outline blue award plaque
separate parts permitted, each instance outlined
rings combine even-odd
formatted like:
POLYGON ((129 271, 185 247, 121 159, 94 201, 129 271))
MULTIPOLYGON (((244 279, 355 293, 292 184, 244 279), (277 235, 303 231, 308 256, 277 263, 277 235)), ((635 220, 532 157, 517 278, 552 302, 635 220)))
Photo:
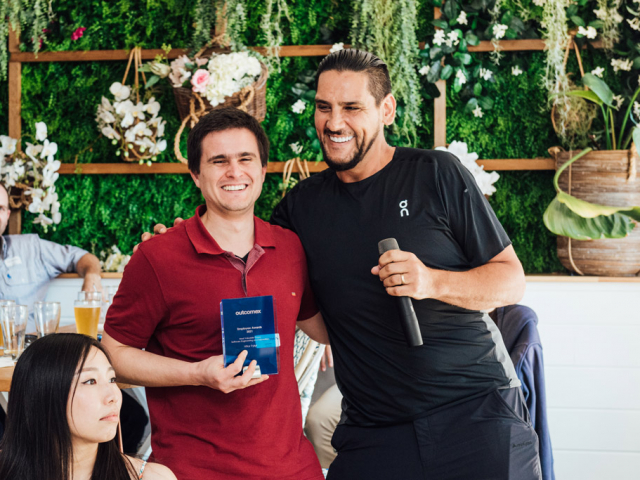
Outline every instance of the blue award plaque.
POLYGON ((225 367, 234 362, 243 350, 247 350, 248 354, 243 367, 247 367, 252 360, 256 360, 259 368, 259 373, 270 375, 277 374, 279 370, 279 349, 280 345, 274 306, 273 296, 262 296, 222 300, 220 304, 221 312, 221 325, 224 363, 225 367))

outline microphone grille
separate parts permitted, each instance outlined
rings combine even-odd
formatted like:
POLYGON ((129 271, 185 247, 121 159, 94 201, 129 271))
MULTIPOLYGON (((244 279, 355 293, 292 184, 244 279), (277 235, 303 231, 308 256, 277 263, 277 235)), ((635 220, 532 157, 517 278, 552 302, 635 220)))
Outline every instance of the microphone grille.
POLYGON ((378 243, 378 247, 379 255, 383 254, 389 250, 398 250, 400 249, 397 241, 395 238, 388 238, 383 240, 382 240, 378 243))

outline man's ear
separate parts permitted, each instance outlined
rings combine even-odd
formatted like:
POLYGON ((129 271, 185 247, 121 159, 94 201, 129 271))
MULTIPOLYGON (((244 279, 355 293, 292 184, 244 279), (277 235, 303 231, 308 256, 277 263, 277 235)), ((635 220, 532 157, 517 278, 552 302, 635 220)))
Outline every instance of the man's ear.
POLYGON ((198 188, 200 188, 199 179, 199 173, 197 173, 197 174, 191 171, 190 170, 190 174, 194 182, 198 188))
POLYGON ((394 96, 390 93, 383 99, 382 104, 383 123, 388 126, 394 123, 396 110, 396 100, 394 96))

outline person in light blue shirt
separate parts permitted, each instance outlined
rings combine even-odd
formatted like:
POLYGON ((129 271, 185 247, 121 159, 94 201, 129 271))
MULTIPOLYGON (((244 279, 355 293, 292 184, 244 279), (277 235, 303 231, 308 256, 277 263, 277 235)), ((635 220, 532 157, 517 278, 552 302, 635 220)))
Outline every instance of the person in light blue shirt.
POLYGON ((42 239, 36 234, 4 235, 11 214, 7 190, 0 184, 0 236, 0 243, 2 258, 0 266, 0 299, 14 300, 19 304, 27 305, 30 312, 30 319, 27 331, 34 331, 33 316, 33 302, 44 300, 50 281, 62 273, 77 272, 84 280, 82 291, 102 290, 100 273, 101 267, 97 257, 78 247, 61 245, 42 239))

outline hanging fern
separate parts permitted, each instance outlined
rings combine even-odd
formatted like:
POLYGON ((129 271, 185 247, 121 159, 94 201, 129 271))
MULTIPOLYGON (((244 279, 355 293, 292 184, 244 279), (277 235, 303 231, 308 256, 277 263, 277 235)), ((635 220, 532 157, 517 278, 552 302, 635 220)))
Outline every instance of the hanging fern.
POLYGON ((387 63, 395 96, 402 105, 398 128, 400 136, 407 145, 416 145, 416 127, 421 124, 420 108, 422 99, 416 66, 418 65, 418 44, 416 35, 417 25, 417 8, 415 0, 364 0, 353 4, 354 9, 351 33, 351 42, 354 47, 374 53, 387 63))
POLYGON ((191 46, 193 50, 200 50, 205 44, 211 40, 214 29, 217 16, 217 12, 221 6, 221 0, 198 0, 194 12, 194 31, 191 46))
POLYGON ((53 14, 51 6, 51 1, 41 0, 0 0, 0 77, 5 80, 7 71, 8 59, 7 41, 10 29, 16 31, 23 32, 25 37, 31 45, 34 53, 38 53, 42 42, 46 41, 46 28, 49 21, 53 18, 53 14))
POLYGON ((612 49, 614 45, 620 38, 619 28, 621 23, 623 22, 623 18, 620 14, 619 11, 621 4, 621 0, 597 0, 598 9, 594 11, 598 19, 602 22, 601 29, 601 35, 603 46, 607 49, 612 49))
POLYGON ((226 24, 226 28, 225 33, 227 42, 233 51, 242 50, 243 47, 242 36, 247 27, 247 21, 245 4, 245 0, 228 0, 226 3, 226 10, 225 14, 226 24))
POLYGON ((261 20, 261 28, 264 33, 267 50, 267 57, 270 61, 272 67, 275 67, 279 72, 280 66, 279 51, 283 41, 283 35, 281 27, 281 23, 283 16, 290 23, 291 19, 286 2, 286 0, 266 0, 266 11, 261 20))

